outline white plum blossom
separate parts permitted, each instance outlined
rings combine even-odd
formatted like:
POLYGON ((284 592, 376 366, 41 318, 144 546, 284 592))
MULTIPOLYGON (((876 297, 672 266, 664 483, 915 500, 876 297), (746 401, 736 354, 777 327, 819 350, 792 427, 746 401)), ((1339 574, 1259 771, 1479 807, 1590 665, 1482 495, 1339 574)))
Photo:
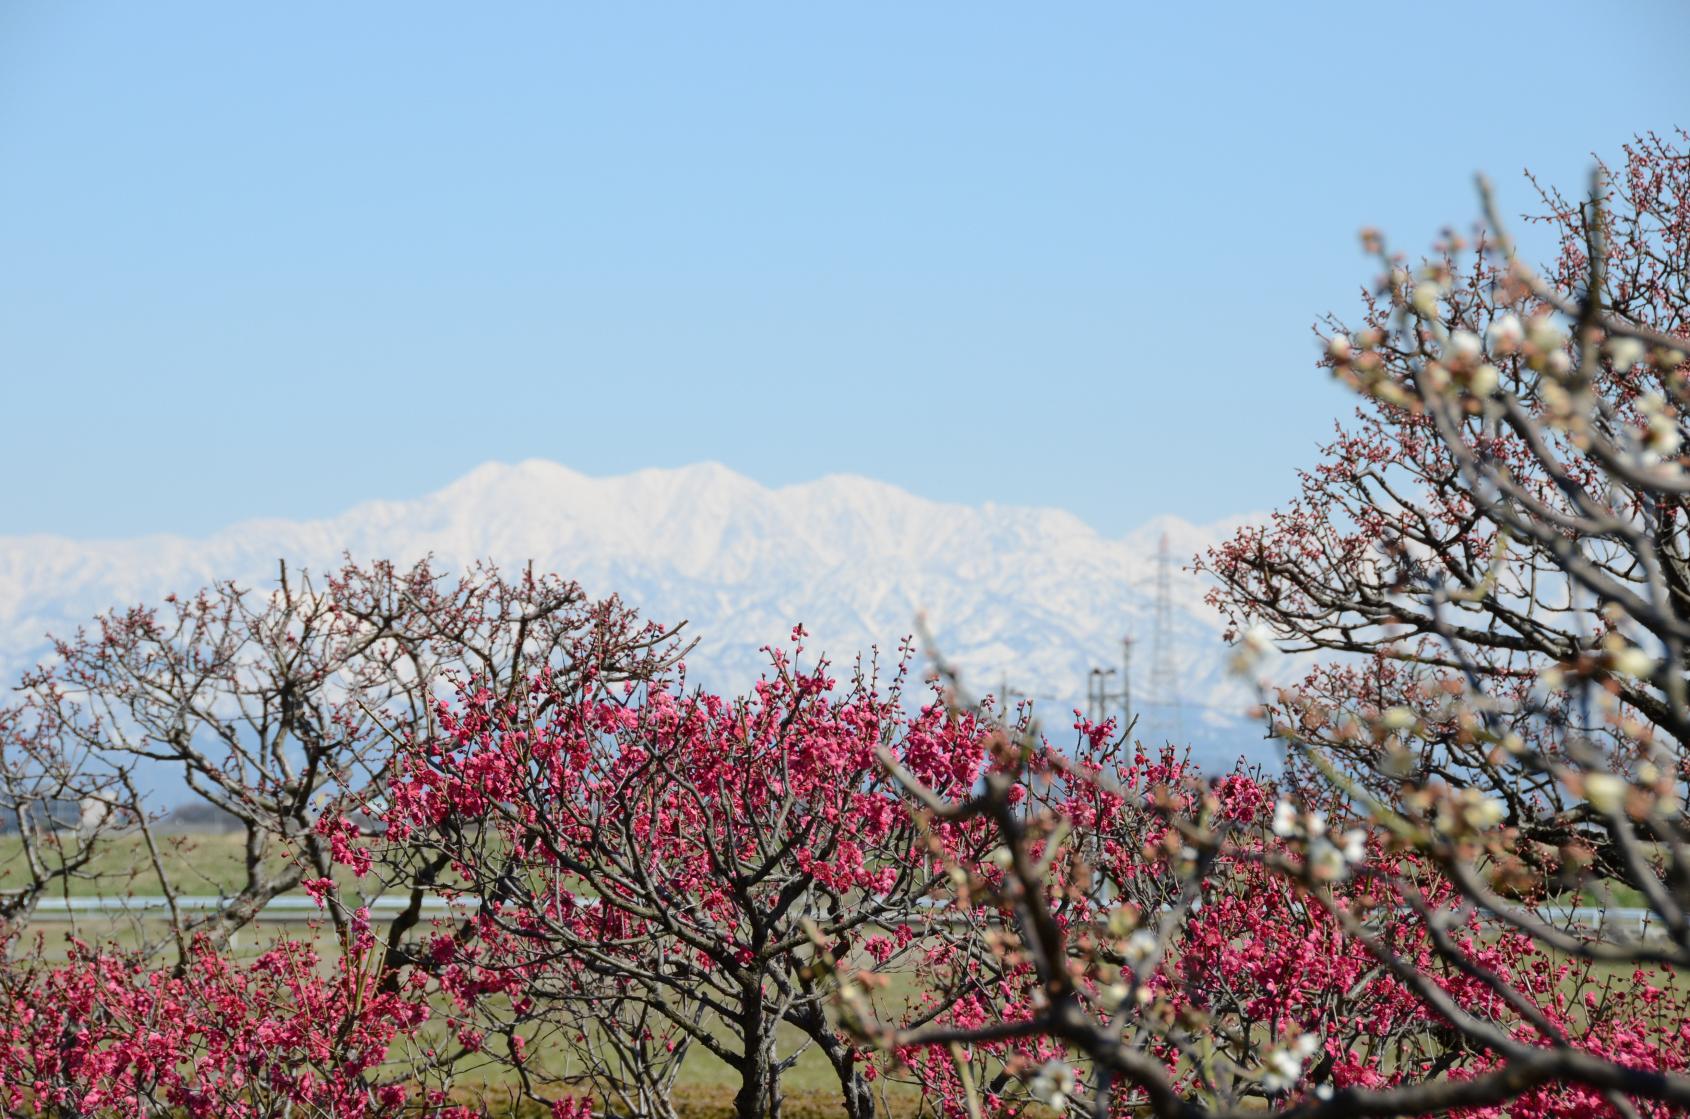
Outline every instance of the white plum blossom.
POLYGON ((1414 711, 1406 707, 1397 706, 1387 709, 1381 716, 1379 722, 1386 729, 1398 731, 1411 729, 1418 724, 1418 717, 1414 711))
POLYGON ((1647 678, 1653 675, 1657 667, 1656 661, 1643 650, 1634 645, 1628 645, 1613 655, 1613 666, 1615 671, 1625 675, 1640 678, 1647 678))
POLYGON ((1028 1083, 1029 1092, 1041 1102, 1058 1112, 1064 1111, 1075 1093, 1076 1083, 1073 1071, 1069 1066, 1059 1060, 1051 1059, 1044 1064, 1028 1083))
POLYGON ((1274 650, 1272 632, 1265 626, 1258 624, 1250 627, 1245 631, 1242 639, 1245 645, 1252 649, 1265 654, 1274 650))
POLYGON ((1500 384, 1499 373, 1495 366, 1489 363, 1485 363, 1478 366, 1472 373, 1469 379, 1469 389, 1476 396, 1488 396, 1494 393, 1500 384))
POLYGON ((1261 1082, 1264 1089, 1271 1093, 1288 1092, 1302 1076, 1303 1066, 1320 1046, 1320 1039, 1312 1034, 1302 1034, 1286 1045, 1276 1048, 1269 1053, 1265 1062, 1266 1068, 1261 1082))
POLYGON ((1296 807, 1284 799, 1279 799, 1275 806, 1272 824, 1274 834, 1282 838, 1288 838, 1300 832, 1300 815, 1296 807))
POLYGON ((1487 830, 1499 824, 1506 816, 1506 806, 1497 798, 1481 797, 1466 808, 1465 813, 1469 824, 1479 831, 1487 830))
POLYGON ((1646 347, 1637 339, 1626 336, 1610 338, 1605 347, 1615 371, 1627 371, 1643 360, 1646 354, 1646 347))
POLYGON ((1264 626, 1254 625, 1241 634, 1230 660, 1229 667, 1234 675, 1245 676, 1252 674, 1266 656, 1275 650, 1271 632, 1264 626))
POLYGON ((1658 394, 1650 393, 1638 399, 1637 408, 1644 420, 1644 426, 1640 436, 1645 447, 1656 455, 1664 457, 1676 454, 1681 442, 1677 417, 1667 410, 1665 400, 1658 394))
POLYGON ((1598 772, 1589 774, 1584 777, 1584 794, 1587 801, 1599 811, 1610 815, 1617 814, 1623 806, 1627 786, 1626 782, 1611 774, 1598 772))
POLYGON ((1507 816, 1506 806, 1499 800, 1486 797, 1477 788, 1467 787, 1439 803, 1436 822, 1437 829, 1447 835, 1459 835, 1471 832, 1483 832, 1495 827, 1507 816))
POLYGON ((1477 362, 1483 355, 1483 346, 1479 337, 1470 331, 1459 329, 1451 333, 1449 347, 1450 354, 1464 363, 1477 362))
POLYGON ((1546 354, 1560 350, 1566 341, 1566 335, 1549 316, 1534 316, 1527 326, 1527 337, 1533 346, 1546 354))
POLYGON ((1436 316, 1438 303, 1445 293, 1443 287, 1435 281, 1425 280, 1416 284, 1411 295, 1411 302, 1416 311, 1425 317, 1430 318, 1436 316))
POLYGON ((1159 949, 1159 938, 1147 929, 1139 929, 1128 937, 1123 948, 1123 956, 1129 964, 1135 968, 1150 958, 1159 949))
POLYGON ((1314 839, 1325 835, 1327 826, 1326 815, 1321 811, 1300 812, 1296 806, 1283 798, 1276 802, 1271 826, 1274 834, 1282 838, 1303 837, 1314 839))
POLYGON ((1509 354, 1517 351, 1525 339, 1525 330, 1517 314, 1510 312, 1497 317, 1490 325, 1488 332, 1490 343, 1493 349, 1500 353, 1509 354))
POLYGON ((1282 799, 1276 802, 1272 824, 1274 834, 1282 838, 1302 838, 1306 840, 1306 859, 1311 873, 1320 880, 1335 881, 1348 876, 1350 868, 1366 861, 1366 830, 1350 829, 1332 839, 1327 836, 1327 820, 1323 813, 1316 811, 1302 813, 1288 801, 1282 799))
POLYGON ((1307 857, 1309 870, 1318 881, 1335 881, 1347 876, 1347 867, 1343 852, 1329 840, 1322 837, 1318 837, 1310 842, 1307 857))

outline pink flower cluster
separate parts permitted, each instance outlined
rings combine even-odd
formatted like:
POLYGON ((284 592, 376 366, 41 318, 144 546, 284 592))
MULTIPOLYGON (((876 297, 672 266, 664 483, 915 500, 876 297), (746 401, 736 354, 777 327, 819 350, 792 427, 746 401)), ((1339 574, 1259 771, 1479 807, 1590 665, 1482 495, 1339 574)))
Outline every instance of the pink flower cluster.
POLYGON ((409 994, 374 991, 356 956, 328 968, 306 944, 282 939, 248 963, 194 944, 180 968, 160 969, 130 953, 73 940, 63 962, 13 963, 0 979, 0 1089, 9 1112, 102 1115, 179 1114, 196 1117, 273 1115, 281 1111, 343 1119, 392 1113, 405 1105, 445 1116, 458 1113, 439 1092, 417 1098, 415 1067, 391 1064, 397 1042, 414 1034, 430 1015, 428 1005, 409 994))
MULTIPOLYGON (((1567 1044, 1630 1068, 1663 1072, 1690 1069, 1690 999, 1668 970, 1609 975, 1590 962, 1554 956, 1527 936, 1506 932, 1463 909, 1455 889, 1411 854, 1369 840, 1356 872, 1327 885, 1328 904, 1319 902, 1298 874, 1293 844, 1272 829, 1275 799, 1269 785, 1242 773, 1208 781, 1173 757, 1117 759, 1107 739, 1087 725, 1074 754, 1035 760, 1032 800, 1070 827, 1058 853, 1034 844, 1033 853, 1050 860, 1045 903, 1062 930, 1088 1013, 1156 1054, 1181 1094, 1199 1096, 1216 1067, 1195 1055, 1220 1052, 1248 1075, 1261 1070, 1265 1102, 1292 1104, 1348 1087, 1382 1089, 1427 1079, 1476 1077, 1500 1063, 1488 1050, 1459 1041, 1441 1012, 1383 961, 1383 953, 1431 980, 1459 1009, 1496 1024, 1525 1045, 1567 1044), (1202 810, 1230 827, 1229 841, 1204 871, 1197 900, 1171 919, 1193 853, 1169 830, 1168 819, 1202 810), (1457 957, 1498 978, 1528 1006, 1529 1014, 1435 951, 1431 929, 1416 907, 1443 917, 1464 911, 1450 935, 1457 957), (1297 1053, 1278 1085, 1272 1062, 1297 1053), (1413 901, 1393 883, 1414 882, 1413 901)), ((999 947, 1011 908, 996 890, 1006 879, 1001 863, 972 866, 982 900, 976 935, 957 935, 933 948, 924 961, 925 996, 916 1018, 967 1031, 1033 1020, 1046 1005, 1047 984, 1027 955, 999 947)), ((1075 1059, 1070 1048, 1038 1033, 970 1042, 965 1057, 992 1113, 1017 1113, 1040 1069, 1075 1059)), ((967 1114, 960 1067, 950 1044, 908 1045, 896 1054, 901 1073, 954 1119, 967 1114)), ((1558 1119, 1617 1114, 1601 1092, 1557 1082, 1533 1088, 1504 1107, 1458 1110, 1464 1116, 1558 1119)), ((1116 1112, 1138 1115, 1146 1100, 1130 1091, 1116 1091, 1116 1112)), ((1638 1114, 1666 1117, 1670 1108, 1637 1100, 1638 1114)), ((1081 1063, 1072 1073, 1083 1090, 1089 1075, 1081 1063)))

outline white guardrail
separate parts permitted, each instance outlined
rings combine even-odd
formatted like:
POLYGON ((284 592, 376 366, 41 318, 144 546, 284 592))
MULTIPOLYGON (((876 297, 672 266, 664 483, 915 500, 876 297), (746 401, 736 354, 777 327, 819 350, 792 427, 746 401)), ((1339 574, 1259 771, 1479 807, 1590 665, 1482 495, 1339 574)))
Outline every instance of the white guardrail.
MULTIPOLYGON (((138 895, 117 897, 41 898, 34 909, 34 918, 68 920, 80 915, 121 917, 169 913, 169 901, 163 896, 138 895)), ((1650 911, 1642 908, 1546 907, 1536 911, 1539 917, 1559 925, 1573 925, 1642 937, 1661 931, 1658 918, 1650 911)), ((323 916, 323 910, 307 896, 287 895, 273 899, 259 912, 259 920, 293 922, 313 920, 323 916)), ((178 896, 176 906, 181 912, 200 913, 220 909, 232 899, 208 895, 178 896)), ((367 902, 373 919, 391 918, 403 910, 410 899, 389 894, 367 902)), ((430 917, 447 915, 452 908, 440 897, 424 898, 421 914, 430 917)))
POLYGON ((1570 909, 1542 909, 1537 911, 1539 916, 1560 924, 1570 919, 1572 923, 1594 929, 1606 929, 1626 932, 1639 938, 1661 931, 1659 919, 1652 911, 1642 908, 1618 908, 1581 907, 1570 909))
MULTIPOLYGON (((40 898, 32 915, 37 919, 69 919, 81 915, 122 917, 169 913, 170 903, 164 896, 137 895, 113 897, 40 898)), ((257 915, 261 921, 305 921, 324 917, 324 911, 309 896, 285 895, 271 900, 257 915)), ((234 900, 207 895, 185 895, 175 898, 177 911, 194 914, 218 910, 234 900)), ((409 899, 396 896, 384 896, 368 902, 372 918, 393 917, 406 908, 409 899)), ((428 897, 423 900, 422 913, 428 917, 449 913, 448 903, 437 897, 428 897)))

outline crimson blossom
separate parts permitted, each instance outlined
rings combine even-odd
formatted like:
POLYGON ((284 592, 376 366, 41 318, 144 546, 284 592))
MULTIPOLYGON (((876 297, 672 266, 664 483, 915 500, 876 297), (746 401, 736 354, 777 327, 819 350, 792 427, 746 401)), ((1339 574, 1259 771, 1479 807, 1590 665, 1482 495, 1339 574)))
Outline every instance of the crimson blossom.
POLYGON ((199 1114, 351 1115, 446 1108, 445 1086, 465 1046, 455 1042, 432 1054, 422 1039, 438 989, 428 977, 436 958, 421 953, 422 914, 446 861, 439 854, 385 842, 371 813, 384 797, 400 744, 432 737, 436 702, 471 677, 490 689, 518 691, 535 670, 602 689, 664 673, 685 649, 672 630, 645 623, 614 598, 591 602, 576 584, 528 570, 511 579, 481 564, 448 578, 426 561, 407 568, 349 563, 323 580, 282 569, 276 586, 257 591, 225 582, 152 606, 113 611, 56 643, 53 658, 24 677, 19 700, 0 709, 0 818, 14 834, 0 863, 0 1030, 6 1047, 0 1077, 14 1110, 72 1115, 199 1114), (220 819, 240 832, 238 877, 216 880, 180 856, 186 837, 165 835, 144 789, 162 773, 180 779, 201 819, 220 819), (321 900, 337 949, 333 970, 300 945, 252 928, 262 955, 247 963, 234 945, 269 903, 300 888, 321 900), (130 909, 122 942, 108 914, 68 913, 77 948, 57 963, 27 928, 42 897, 75 893, 124 909, 132 895, 155 895, 163 907, 130 909), (385 928, 371 929, 369 905, 385 894, 403 899, 385 928), (211 908, 184 903, 202 881, 219 895, 211 908))
MULTIPOLYGON (((881 1022, 864 996, 882 979, 840 963, 846 1019, 889 1054, 891 1076, 911 1082, 947 1116, 1021 1114, 1032 1101, 1102 1115, 1407 1115, 1446 1110, 1453 1115, 1572 1119, 1592 1115, 1674 1115, 1673 1086, 1659 1077, 1690 1068, 1690 1003, 1670 968, 1628 967, 1619 974, 1591 959, 1557 953, 1487 917, 1415 846, 1354 816, 1341 796, 1292 805, 1257 773, 1204 777, 1169 751, 1153 759, 1083 720, 1078 745, 1062 752, 1022 734, 1023 770, 997 769, 973 797, 946 800, 903 772, 919 812, 936 823, 989 818, 1001 843, 977 864, 954 863, 953 921, 934 933, 916 974, 926 1021, 881 1022)), ((1465 857, 1489 857, 1476 835, 1465 857)))
POLYGON ((471 1111, 452 1102, 447 1088, 449 1071, 418 1038, 430 1014, 426 990, 382 991, 374 979, 381 955, 364 913, 354 914, 355 940, 328 966, 309 943, 278 939, 252 961, 236 961, 201 934, 175 967, 160 970, 141 953, 73 940, 66 960, 48 963, 39 949, 0 970, 0 1105, 9 1115, 59 1117, 173 1115, 210 1119, 287 1115, 336 1119, 360 1119, 397 1113, 468 1119, 471 1111))
MULTIPOLYGON (((884 751, 933 788, 964 796, 982 772, 987 727, 932 703, 911 715, 904 706, 908 651, 889 683, 879 682, 871 661, 841 690, 825 662, 798 668, 801 644, 790 653, 771 650, 771 667, 747 699, 730 700, 675 685, 634 689, 618 701, 578 681, 539 675, 520 696, 473 690, 440 716, 444 737, 418 745, 392 789, 386 819, 394 841, 441 852, 472 914, 436 940, 444 983, 459 994, 463 1028, 480 1037, 503 1035, 501 1049, 531 1093, 544 1081, 542 1063, 530 1057, 539 1038, 572 1046, 571 1077, 630 1110, 668 1114, 675 1067, 686 1051, 704 1050, 739 1075, 736 1112, 746 1118, 779 1113, 782 1076, 809 1045, 817 1048, 838 1076, 843 1110, 854 1119, 875 1115, 874 1063, 860 1041, 829 1018, 834 960, 816 958, 821 943, 842 958, 870 958, 892 967, 924 945, 938 911, 926 903, 949 873, 876 755, 884 751)), ((952 845, 977 859, 963 829, 953 829, 952 845)))
MULTIPOLYGON (((0 905, 0 919, 25 922, 36 899, 75 879, 84 892, 191 895, 157 857, 117 875, 99 854, 121 829, 139 827, 152 850, 157 808, 143 797, 147 781, 179 780, 194 806, 241 832, 241 881, 216 883, 224 898, 215 909, 197 913, 171 906, 170 929, 153 947, 181 950, 198 933, 226 942, 277 897, 330 874, 339 857, 333 842, 366 831, 359 807, 380 801, 396 742, 432 735, 434 704, 470 677, 495 690, 516 688, 542 666, 558 676, 590 675, 601 685, 662 674, 684 651, 675 631, 645 622, 615 598, 592 602, 576 584, 528 569, 510 578, 491 565, 474 565, 450 578, 425 559, 405 569, 388 562, 348 563, 322 579, 281 566, 277 584, 260 590, 221 581, 193 594, 101 614, 90 628, 58 638, 52 658, 24 676, 18 702, 0 709, 0 815, 18 827, 18 854, 0 863, 0 886, 13 896, 0 905), (45 815, 67 802, 98 810, 93 826, 78 829, 83 841, 69 844, 45 815)), ((411 900, 386 930, 390 965, 401 964, 437 866, 408 860, 394 847, 375 875, 359 880, 366 900, 388 891, 411 900)), ((329 910, 342 938, 355 901, 329 910)))

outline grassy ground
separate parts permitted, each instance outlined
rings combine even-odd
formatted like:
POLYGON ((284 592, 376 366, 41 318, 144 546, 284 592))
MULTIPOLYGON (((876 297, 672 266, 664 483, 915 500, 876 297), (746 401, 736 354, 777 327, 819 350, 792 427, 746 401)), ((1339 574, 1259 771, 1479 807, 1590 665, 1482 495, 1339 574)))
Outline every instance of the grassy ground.
POLYGON ((1575 907, 1648 908, 1648 901, 1642 892, 1634 887, 1616 882, 1607 882, 1602 889, 1588 889, 1574 893, 1553 895, 1548 904, 1560 906, 1575 907))
MULTIPOLYGON (((243 838, 239 833, 155 834, 162 864, 180 894, 215 894, 236 892, 244 881, 243 838)), ((139 833, 102 837, 89 865, 66 882, 66 890, 54 889, 54 895, 76 897, 114 896, 160 893, 151 857, 139 833)), ((1642 907, 1647 903, 1639 891, 1614 882, 1604 891, 1589 890, 1550 898, 1550 905, 1642 907)), ((16 835, 0 835, 0 893, 21 887, 29 878, 20 841, 16 835)), ((56 837, 67 855, 76 852, 78 840, 73 832, 56 837)), ((278 867, 284 863, 280 853, 273 858, 278 867)))
MULTIPOLYGON (((165 870, 180 893, 218 895, 237 891, 244 879, 242 839, 239 835, 205 833, 156 837, 165 870)), ((139 835, 108 838, 86 870, 66 883, 68 888, 55 896, 85 897, 158 894, 159 889, 151 858, 139 835)), ((738 1074, 708 1051, 695 1046, 682 1068, 676 1103, 685 1119, 728 1119, 738 1074)), ((820 1053, 812 1048, 802 1053, 795 1067, 783 1077, 787 1119, 820 1119, 841 1114, 836 1076, 820 1053)), ((317 937, 328 960, 335 954, 332 939, 302 923, 272 924, 245 932, 237 946, 240 953, 256 952, 274 936, 317 937)), ((133 921, 80 917, 76 929, 83 935, 139 944, 142 932, 133 921)), ((0 836, 0 892, 21 885, 27 872, 16 836, 0 836)), ((887 1112, 901 1119, 915 1115, 919 1101, 912 1092, 893 1090, 887 1093, 887 1112)), ((49 955, 59 955, 64 945, 63 929, 43 921, 44 947, 49 955)), ((782 1027, 778 1052, 796 1052, 804 1039, 793 1029, 782 1027)), ((1642 900, 1624 888, 1611 891, 1606 902, 1616 906, 1635 906, 1642 900)), ((1631 983, 1631 967, 1608 967, 1616 984, 1631 983)), ((1600 904, 1595 896, 1556 899, 1559 904, 1600 904)), ((1690 974, 1668 978, 1668 985, 1682 989, 1690 983, 1690 974)), ((74 851, 75 836, 60 837, 67 851, 74 851)))
MULTIPOLYGON (((673 1102, 681 1119, 734 1119, 733 1089, 689 1085, 677 1090, 673 1102)), ((845 1114, 834 1090, 791 1089, 783 1090, 782 1119, 837 1119, 845 1114)), ((886 1119, 914 1119, 923 1114, 918 1097, 908 1093, 888 1097, 880 1113, 886 1119)), ((494 1108, 491 1113, 506 1119, 547 1119, 549 1111, 537 1104, 525 1103, 505 1109, 494 1108)))
MULTIPOLYGON (((244 878, 243 838, 237 834, 199 833, 174 835, 155 835, 161 863, 178 893, 190 895, 227 893, 238 889, 244 878)), ((107 896, 152 895, 162 893, 149 851, 139 833, 102 837, 86 865, 52 889, 52 895, 79 898, 107 896)), ((22 841, 15 835, 0 836, 0 892, 18 889, 30 880, 22 841)), ((45 853, 49 862, 72 860, 80 854, 78 838, 69 832, 52 837, 45 853)))

